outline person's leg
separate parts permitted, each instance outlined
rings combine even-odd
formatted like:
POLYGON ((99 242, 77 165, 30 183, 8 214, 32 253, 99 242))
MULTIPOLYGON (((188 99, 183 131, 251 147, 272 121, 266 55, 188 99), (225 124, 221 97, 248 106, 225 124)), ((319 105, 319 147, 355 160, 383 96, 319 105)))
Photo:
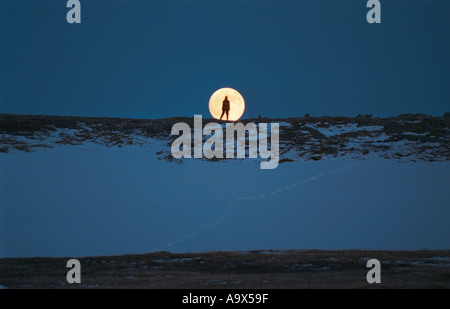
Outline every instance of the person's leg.
POLYGON ((229 110, 226 110, 227 121, 228 121, 229 115, 229 110))
POLYGON ((223 110, 221 115, 220 120, 222 120, 222 118, 225 112, 225 110, 223 110))

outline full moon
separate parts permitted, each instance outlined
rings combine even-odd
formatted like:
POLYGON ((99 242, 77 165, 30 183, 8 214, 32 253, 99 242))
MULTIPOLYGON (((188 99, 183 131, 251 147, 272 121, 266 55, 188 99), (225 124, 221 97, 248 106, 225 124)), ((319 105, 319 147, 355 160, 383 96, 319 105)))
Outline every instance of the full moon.
MULTIPOLYGON (((245 108, 245 102, 242 96, 239 92, 234 89, 230 88, 221 88, 213 93, 209 101, 209 109, 212 116, 216 119, 220 119, 222 115, 222 107, 224 99, 227 97, 230 107, 228 120, 232 121, 236 121, 243 115, 245 108)), ((227 120, 227 116, 225 112, 221 120, 227 120)))

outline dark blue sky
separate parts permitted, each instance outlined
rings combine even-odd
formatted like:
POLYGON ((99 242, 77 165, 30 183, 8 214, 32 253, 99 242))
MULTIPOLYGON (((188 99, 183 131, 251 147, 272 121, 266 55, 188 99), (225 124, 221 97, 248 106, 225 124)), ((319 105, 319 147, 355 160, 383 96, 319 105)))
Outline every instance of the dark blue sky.
POLYGON ((299 0, 295 1, 281 0, 178 0, 139 1, 135 0, 82 0, 82 24, 66 23, 66 1, 1 0, 0 5, 0 112, 7 113, 156 118, 202 114, 209 118, 208 99, 216 89, 227 86, 238 89, 248 104, 243 117, 297 117, 309 113, 314 116, 327 115, 355 116, 360 113, 372 113, 376 116, 388 116, 403 113, 422 113, 438 115, 450 110, 450 0, 382 1, 382 24, 366 23, 366 0, 299 0))

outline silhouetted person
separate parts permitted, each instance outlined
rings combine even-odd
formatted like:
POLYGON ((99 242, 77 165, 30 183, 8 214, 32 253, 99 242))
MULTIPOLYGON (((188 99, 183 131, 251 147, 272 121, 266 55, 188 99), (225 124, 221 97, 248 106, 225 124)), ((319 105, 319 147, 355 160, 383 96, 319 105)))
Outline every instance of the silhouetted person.
POLYGON ((225 113, 226 113, 227 121, 228 121, 230 107, 230 103, 227 97, 228 96, 226 96, 223 102, 222 107, 222 113, 220 119, 221 120, 224 114, 225 113))

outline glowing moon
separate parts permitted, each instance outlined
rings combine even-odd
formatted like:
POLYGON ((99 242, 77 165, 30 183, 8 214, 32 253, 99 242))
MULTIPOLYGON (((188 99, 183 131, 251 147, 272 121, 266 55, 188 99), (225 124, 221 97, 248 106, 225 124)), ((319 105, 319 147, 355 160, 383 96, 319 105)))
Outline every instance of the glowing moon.
MULTIPOLYGON (((228 120, 231 121, 235 121, 239 119, 243 115, 245 108, 245 102, 242 96, 239 92, 234 89, 230 88, 221 88, 213 93, 209 101, 209 109, 212 116, 216 119, 220 119, 223 111, 222 110, 223 101, 227 98, 230 103, 229 115, 228 120)), ((221 120, 227 120, 226 114, 225 112, 221 120)))

